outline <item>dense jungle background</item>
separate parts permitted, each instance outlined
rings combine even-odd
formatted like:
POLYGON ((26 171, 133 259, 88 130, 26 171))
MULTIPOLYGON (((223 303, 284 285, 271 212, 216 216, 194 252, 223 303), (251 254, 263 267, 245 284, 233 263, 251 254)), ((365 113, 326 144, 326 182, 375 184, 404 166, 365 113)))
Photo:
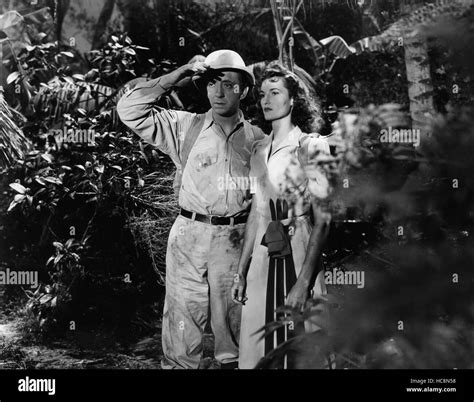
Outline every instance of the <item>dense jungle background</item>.
MULTIPOLYGON (((161 350, 160 323, 164 294, 166 236, 179 210, 171 188, 175 169, 169 157, 143 142, 119 121, 114 107, 125 91, 143 80, 158 77, 198 56, 226 48, 239 52, 258 78, 266 62, 278 59, 290 67, 321 100, 324 122, 321 132, 331 144, 332 160, 322 162, 331 186, 330 207, 333 218, 324 258, 325 270, 365 271, 365 287, 329 285, 329 299, 318 301, 330 308, 331 318, 323 320, 317 303, 300 315, 289 311, 288 320, 316 320, 323 329, 302 335, 266 358, 261 367, 270 367, 279 354, 297 346, 307 348, 300 367, 314 367, 320 354, 332 356, 331 368, 474 368, 473 230, 474 76, 474 9, 471 1, 363 0, 243 0, 239 1, 117 0, 8 0, 0 4, 0 271, 38 271, 39 287, 0 285, 0 368, 158 368, 161 350), (420 145, 382 142, 379 134, 388 127, 420 130, 420 145), (53 133, 72 129, 94 132, 94 144, 57 144, 53 133)), ((191 85, 174 89, 159 105, 197 112, 207 111, 209 104, 191 85)), ((219 368, 212 355, 212 334, 207 332, 202 368, 219 368)), ((248 119, 258 121, 253 95, 243 105, 248 119)), ((269 333, 285 322, 264 329, 269 333)))

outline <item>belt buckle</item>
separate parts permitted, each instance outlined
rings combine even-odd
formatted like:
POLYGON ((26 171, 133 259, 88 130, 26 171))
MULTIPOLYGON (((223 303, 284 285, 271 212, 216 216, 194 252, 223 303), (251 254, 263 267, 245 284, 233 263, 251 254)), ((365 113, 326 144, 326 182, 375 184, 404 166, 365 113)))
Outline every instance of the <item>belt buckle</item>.
POLYGON ((218 225, 217 220, 220 217, 213 215, 211 215, 210 218, 210 223, 213 225, 218 225))

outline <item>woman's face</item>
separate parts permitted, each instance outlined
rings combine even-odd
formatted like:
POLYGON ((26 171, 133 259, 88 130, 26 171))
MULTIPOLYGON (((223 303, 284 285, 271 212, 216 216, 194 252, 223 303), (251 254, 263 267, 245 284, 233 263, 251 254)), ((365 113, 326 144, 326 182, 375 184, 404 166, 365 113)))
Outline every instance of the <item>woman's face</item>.
POLYGON ((259 94, 261 106, 264 114, 265 120, 272 121, 280 119, 289 115, 291 111, 292 100, 291 100, 289 92, 285 85, 284 78, 280 77, 272 77, 267 79, 262 83, 259 94))

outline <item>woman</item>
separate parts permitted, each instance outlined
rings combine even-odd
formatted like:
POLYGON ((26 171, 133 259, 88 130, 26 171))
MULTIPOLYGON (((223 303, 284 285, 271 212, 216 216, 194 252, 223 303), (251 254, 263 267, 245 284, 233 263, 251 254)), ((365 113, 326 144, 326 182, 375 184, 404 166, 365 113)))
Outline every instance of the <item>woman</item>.
MULTIPOLYGON (((330 219, 312 199, 311 193, 323 198, 327 193, 327 181, 319 171, 314 178, 308 180, 302 169, 311 155, 320 152, 329 153, 329 145, 324 139, 302 133, 314 131, 319 119, 318 108, 300 82, 298 77, 277 63, 272 63, 264 70, 260 92, 260 103, 265 119, 272 123, 272 133, 266 138, 256 142, 252 151, 250 177, 254 193, 250 215, 247 223, 242 253, 232 292, 235 301, 243 304, 239 352, 239 368, 254 368, 261 358, 280 344, 294 335, 297 328, 284 327, 263 339, 258 331, 266 324, 277 320, 281 316, 275 312, 275 308, 286 305, 299 309, 303 308, 312 289, 314 295, 321 295, 326 293, 320 256, 330 219), (310 222, 313 211, 314 225, 310 222)), ((278 368, 295 367, 294 357, 289 356, 277 364, 278 368)))

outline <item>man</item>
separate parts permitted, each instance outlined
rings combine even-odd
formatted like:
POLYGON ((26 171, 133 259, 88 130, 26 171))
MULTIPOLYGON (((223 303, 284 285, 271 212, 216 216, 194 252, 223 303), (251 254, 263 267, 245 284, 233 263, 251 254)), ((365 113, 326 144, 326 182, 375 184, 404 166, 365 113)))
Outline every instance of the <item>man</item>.
POLYGON ((198 368, 202 352, 202 334, 208 318, 208 308, 211 314, 211 325, 215 338, 215 357, 224 369, 237 367, 241 307, 232 301, 231 289, 237 268, 251 196, 249 189, 239 184, 247 182, 252 144, 264 136, 262 131, 246 122, 239 107, 254 82, 253 75, 239 55, 232 50, 220 50, 210 54, 204 61, 184 65, 171 73, 137 86, 120 100, 116 109, 122 121, 142 138, 170 156, 183 176, 179 188, 179 204, 181 211, 170 232, 166 260, 166 293, 163 317, 162 342, 164 356, 162 362, 162 368, 198 368), (179 82, 192 76, 198 88, 205 88, 211 108, 207 113, 200 114, 162 109, 154 106, 154 102, 179 82))

